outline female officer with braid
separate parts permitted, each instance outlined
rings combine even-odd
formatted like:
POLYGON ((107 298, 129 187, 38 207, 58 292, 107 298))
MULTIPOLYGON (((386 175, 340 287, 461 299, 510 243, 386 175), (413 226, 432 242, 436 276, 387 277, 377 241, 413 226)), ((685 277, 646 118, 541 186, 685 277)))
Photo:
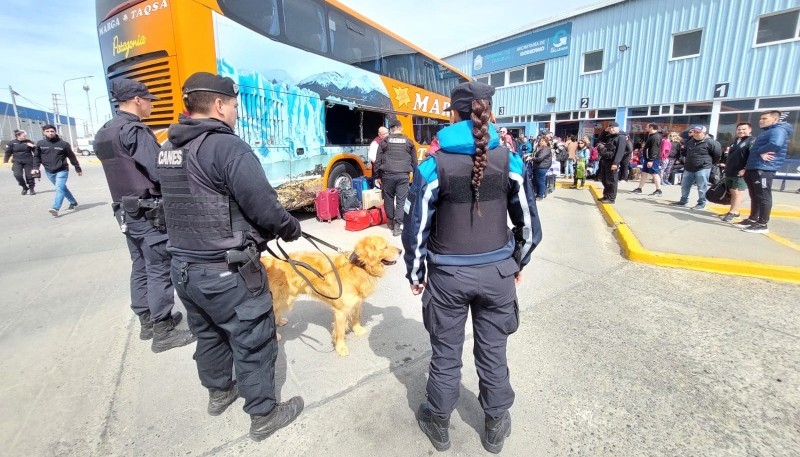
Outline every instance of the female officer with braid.
POLYGON ((472 314, 475 362, 479 378, 479 401, 484 412, 486 433, 482 438, 483 445, 489 452, 499 453, 511 427, 509 409, 513 403, 514 393, 510 384, 506 353, 507 337, 517 329, 519 312, 515 287, 521 279, 521 269, 528 263, 533 250, 541 240, 541 229, 530 181, 524 175, 522 159, 502 146, 494 125, 490 123, 493 87, 477 82, 468 82, 456 86, 451 93, 450 119, 452 125, 438 132, 441 150, 420 164, 406 203, 402 237, 408 277, 413 295, 422 294, 424 324, 430 335, 432 351, 427 389, 427 401, 419 406, 418 424, 437 450, 449 449, 450 443, 448 431, 450 413, 455 409, 459 394, 462 349, 468 312, 472 314), (506 226, 509 216, 514 228, 506 226))

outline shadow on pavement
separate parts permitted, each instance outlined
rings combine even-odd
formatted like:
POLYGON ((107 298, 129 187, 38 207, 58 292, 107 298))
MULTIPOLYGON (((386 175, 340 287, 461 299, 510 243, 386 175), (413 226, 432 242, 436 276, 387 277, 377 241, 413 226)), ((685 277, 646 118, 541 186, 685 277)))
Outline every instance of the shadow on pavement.
POLYGON ((556 196, 555 199, 561 200, 566 202, 575 204, 583 206, 592 206, 592 207, 596 206, 596 204, 592 202, 587 202, 571 198, 562 197, 560 196, 556 196))
POLYGON ((96 207, 103 206, 109 204, 106 202, 100 202, 96 203, 85 204, 79 204, 74 210, 70 211, 63 209, 59 212, 59 216, 57 217, 62 217, 74 214, 83 211, 96 207))

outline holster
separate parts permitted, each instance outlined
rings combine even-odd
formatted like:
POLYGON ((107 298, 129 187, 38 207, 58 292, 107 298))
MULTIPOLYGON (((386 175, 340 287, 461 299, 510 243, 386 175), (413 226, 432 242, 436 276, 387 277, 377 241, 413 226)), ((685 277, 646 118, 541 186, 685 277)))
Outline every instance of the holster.
POLYGON ((151 209, 147 210, 144 214, 146 219, 158 230, 162 230, 166 229, 166 219, 164 210, 163 205, 164 204, 157 200, 157 205, 151 209))
POLYGON ((226 251, 225 255, 226 261, 230 267, 234 267, 242 277, 249 291, 253 293, 257 292, 263 289, 264 285, 264 280, 262 272, 263 266, 259 259, 259 252, 255 245, 250 245, 241 250, 232 250, 226 251))

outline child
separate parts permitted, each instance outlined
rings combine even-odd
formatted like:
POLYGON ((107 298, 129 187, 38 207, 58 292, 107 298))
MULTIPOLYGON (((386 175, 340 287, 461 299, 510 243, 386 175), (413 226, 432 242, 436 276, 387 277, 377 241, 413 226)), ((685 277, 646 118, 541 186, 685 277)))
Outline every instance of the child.
POLYGON ((551 166, 548 170, 546 176, 546 182, 547 194, 552 193, 555 189, 556 183, 556 179, 559 175, 561 171, 561 163, 557 159, 557 154, 553 153, 551 166))

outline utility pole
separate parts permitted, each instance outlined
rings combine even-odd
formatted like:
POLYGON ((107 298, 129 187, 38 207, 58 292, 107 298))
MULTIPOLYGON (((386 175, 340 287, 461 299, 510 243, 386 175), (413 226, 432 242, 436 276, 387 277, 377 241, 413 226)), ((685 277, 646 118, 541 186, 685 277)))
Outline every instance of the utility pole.
POLYGON ((15 92, 9 84, 8 88, 10 93, 14 112, 16 120, 17 128, 18 130, 21 129, 21 124, 18 112, 15 96, 19 94, 15 92))
POLYGON ((55 93, 52 94, 54 114, 55 120, 54 125, 56 126, 57 130, 60 125, 59 106, 59 94, 55 93))
POLYGON ((83 90, 86 92, 87 104, 89 114, 88 119, 88 136, 94 136, 93 129, 92 120, 91 99, 90 101, 89 91, 90 87, 86 82, 86 80, 84 80, 83 90))

